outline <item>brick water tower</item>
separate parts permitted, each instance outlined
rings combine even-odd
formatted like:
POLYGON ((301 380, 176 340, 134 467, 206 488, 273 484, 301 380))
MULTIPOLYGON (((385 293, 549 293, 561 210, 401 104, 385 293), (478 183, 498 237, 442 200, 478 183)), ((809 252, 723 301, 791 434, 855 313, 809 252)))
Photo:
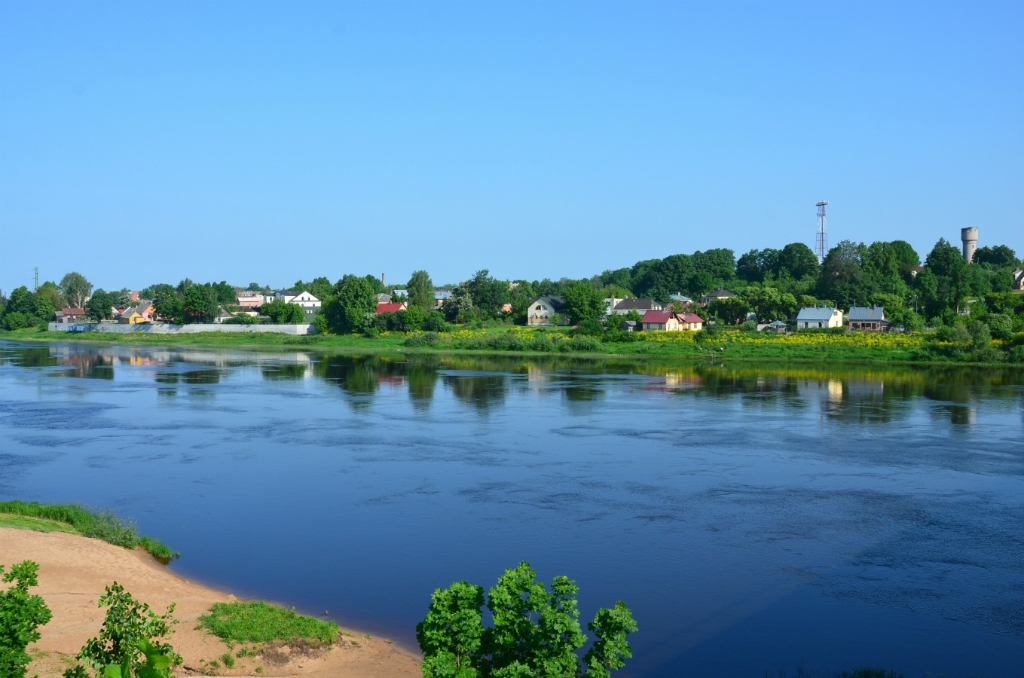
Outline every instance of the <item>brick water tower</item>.
POLYGON ((978 229, 975 227, 962 228, 961 237, 963 248, 963 258, 965 262, 972 263, 977 244, 978 236, 978 229))

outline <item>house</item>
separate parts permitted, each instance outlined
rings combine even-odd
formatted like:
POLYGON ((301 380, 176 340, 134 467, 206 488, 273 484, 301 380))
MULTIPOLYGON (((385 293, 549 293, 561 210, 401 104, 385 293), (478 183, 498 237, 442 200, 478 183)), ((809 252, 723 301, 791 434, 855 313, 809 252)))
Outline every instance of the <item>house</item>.
POLYGON ((391 293, 392 299, 398 299, 407 300, 408 296, 408 291, 404 289, 394 289, 391 293))
POLYGON ((636 311, 642 315, 646 312, 652 310, 660 311, 664 309, 664 305, 651 299, 639 298, 627 298, 616 304, 613 310, 613 314, 625 315, 632 311, 636 311))
POLYGON ((405 302, 388 302, 384 303, 378 303, 376 310, 376 314, 379 315, 386 313, 394 313, 406 309, 409 305, 405 302))
POLYGON ((232 314, 222 307, 218 315, 212 322, 216 324, 221 324, 225 321, 230 319, 234 317, 232 314))
POLYGON ((265 295, 259 292, 242 292, 236 296, 237 305, 244 308, 260 308, 263 304, 265 295))
POLYGON ((848 316, 848 329, 881 332, 888 331, 890 323, 885 317, 883 307, 872 306, 874 307, 851 307, 848 316))
POLYGON ((527 313, 527 325, 532 326, 545 326, 554 324, 553 320, 555 315, 559 313, 564 308, 565 302, 564 297, 556 295, 547 295, 538 297, 531 301, 527 313))
POLYGON ((842 327, 843 321, 843 312, 837 309, 826 307, 805 307, 800 309, 796 319, 796 330, 832 328, 842 327))
POLYGON ((766 331, 772 333, 784 334, 787 330, 787 325, 784 321, 776 320, 770 323, 762 324, 757 325, 757 331, 766 331))
POLYGON ((374 297, 378 304, 387 304, 392 303, 392 295, 385 293, 379 293, 374 295, 374 297))
POLYGON ((690 298, 680 293, 670 295, 670 299, 675 302, 677 302, 681 305, 685 307, 691 304, 693 300, 690 298))
POLYGON ((676 315, 670 311, 658 310, 649 310, 643 315, 642 322, 644 331, 681 331, 682 325, 676 315))
POLYGON ((142 300, 137 307, 137 311, 142 317, 144 322, 151 322, 156 319, 157 313, 154 303, 148 300, 142 300))
POLYGON ((610 297, 612 298, 605 298, 603 301, 605 305, 605 317, 612 315, 617 304, 624 300, 621 298, 610 297))
POLYGON ((322 306, 322 302, 317 298, 307 291, 279 291, 274 293, 273 300, 298 305, 302 307, 308 322, 312 322, 322 306))
POLYGON ((706 306, 713 301, 721 299, 730 298, 736 296, 736 295, 721 288, 719 289, 704 295, 701 300, 701 304, 706 306))
POLYGON ((116 316, 116 319, 119 324, 138 324, 146 321, 138 311, 138 307, 129 307, 116 316))
POLYGON ((1018 269, 1013 272, 1013 278, 1012 289, 1020 291, 1024 289, 1024 270, 1018 269))
POLYGON ((435 290, 434 294, 435 300, 435 308, 440 309, 443 305, 446 300, 451 297, 453 291, 445 289, 446 290, 435 290))
POLYGON ((85 309, 77 308, 64 308, 55 312, 55 322, 62 324, 73 324, 82 322, 86 320, 87 314, 85 309))
POLYGON ((688 331, 699 331, 703 329, 704 320, 699 316, 693 313, 679 313, 677 317, 681 325, 680 329, 688 331))
POLYGON ((624 331, 629 332, 641 331, 643 327, 641 322, 637 321, 629 320, 625 320, 620 324, 620 329, 624 331))
POLYGON ((503 304, 501 309, 503 313, 507 314, 512 313, 513 309, 512 305, 510 303, 506 303, 504 304, 503 304))

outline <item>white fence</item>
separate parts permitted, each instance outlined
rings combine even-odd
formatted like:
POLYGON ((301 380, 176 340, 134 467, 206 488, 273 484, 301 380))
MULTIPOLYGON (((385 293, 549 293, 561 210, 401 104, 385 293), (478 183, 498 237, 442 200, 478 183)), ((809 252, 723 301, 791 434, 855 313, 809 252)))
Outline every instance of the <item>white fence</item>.
POLYGON ((264 332, 294 335, 311 335, 317 333, 312 324, 251 325, 231 324, 196 324, 180 325, 160 323, 148 324, 126 324, 104 323, 69 324, 50 322, 47 327, 51 331, 76 333, 85 332, 95 332, 119 334, 139 333, 164 334, 215 332, 241 333, 250 332, 264 332))

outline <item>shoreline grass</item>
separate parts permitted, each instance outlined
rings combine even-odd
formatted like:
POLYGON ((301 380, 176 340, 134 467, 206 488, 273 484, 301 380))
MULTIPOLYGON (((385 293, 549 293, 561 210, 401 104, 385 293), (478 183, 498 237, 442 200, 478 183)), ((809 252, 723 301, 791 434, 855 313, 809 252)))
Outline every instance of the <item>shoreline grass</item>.
POLYGON ((322 620, 299 614, 292 610, 261 601, 217 603, 212 606, 209 612, 199 617, 198 629, 204 629, 228 643, 264 643, 276 641, 294 642, 302 640, 325 644, 333 644, 341 633, 340 627, 334 622, 322 620))
POLYGON ((725 330, 719 336, 700 341, 691 333, 645 333, 630 341, 599 341, 582 337, 570 338, 567 328, 529 328, 503 325, 496 327, 457 330, 447 334, 386 332, 374 338, 357 335, 322 335, 300 336, 269 334, 202 333, 173 335, 83 333, 75 334, 32 329, 0 333, 0 339, 45 343, 79 343, 89 345, 159 346, 183 346, 272 352, 298 349, 344 355, 459 355, 536 357, 558 356, 599 361, 614 359, 669 360, 684 362, 721 361, 792 363, 841 363, 865 365, 952 366, 987 366, 1024 369, 1024 364, 1004 362, 973 362, 965 360, 915 358, 915 352, 934 342, 925 334, 906 335, 813 333, 799 333, 792 335, 764 335, 725 330))
POLYGON ((40 531, 59 531, 79 534, 131 550, 141 547, 164 565, 181 555, 158 540, 139 535, 137 525, 131 520, 124 520, 110 512, 98 511, 75 505, 47 505, 34 502, 15 501, 0 502, 0 527, 10 527, 40 531))

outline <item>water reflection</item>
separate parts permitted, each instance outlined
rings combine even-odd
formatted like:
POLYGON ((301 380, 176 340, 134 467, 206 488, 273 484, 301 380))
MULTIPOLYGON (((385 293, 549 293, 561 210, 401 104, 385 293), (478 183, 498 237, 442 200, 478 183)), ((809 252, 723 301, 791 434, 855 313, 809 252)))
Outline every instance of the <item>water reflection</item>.
MULTIPOLYGON (((684 398, 738 398, 743 407, 805 410, 818 405, 823 416, 838 423, 883 424, 904 420, 911 414, 907 404, 920 398, 936 403, 927 416, 957 426, 971 426, 976 420, 979 400, 1005 400, 1008 405, 1021 398, 1019 386, 1024 385, 1024 371, 1013 369, 874 367, 733 364, 716 365, 627 360, 598 361, 576 358, 545 357, 415 356, 347 356, 299 352, 262 354, 166 348, 97 347, 73 345, 29 346, 7 343, 0 344, 0 365, 47 369, 51 377, 113 380, 119 368, 149 368, 162 396, 173 397, 176 385, 209 386, 221 384, 231 368, 256 367, 266 382, 316 380, 339 386, 355 411, 368 412, 382 385, 405 390, 417 411, 428 411, 440 382, 460 402, 480 414, 502 406, 509 394, 525 388, 539 393, 556 392, 572 408, 604 400, 609 388, 637 388, 636 382, 620 378, 641 378, 643 391, 665 391, 684 398)), ((211 398, 216 392, 208 389, 190 389, 189 394, 211 398)))

